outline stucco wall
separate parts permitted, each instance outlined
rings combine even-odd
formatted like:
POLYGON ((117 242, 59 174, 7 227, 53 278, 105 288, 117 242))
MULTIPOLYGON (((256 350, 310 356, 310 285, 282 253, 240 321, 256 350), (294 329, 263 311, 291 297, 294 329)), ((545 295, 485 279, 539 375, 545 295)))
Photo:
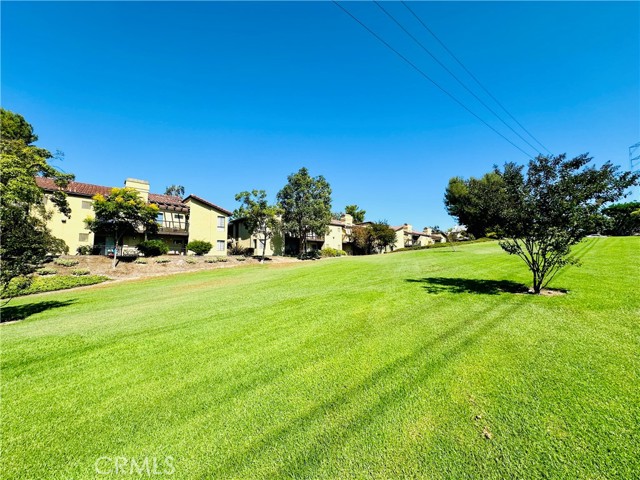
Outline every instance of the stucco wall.
POLYGON ((187 199, 186 203, 190 206, 189 225, 189 232, 188 241, 199 240, 209 241, 213 246, 212 250, 207 254, 211 255, 222 256, 227 256, 227 237, 228 217, 225 213, 218 210, 193 199, 187 199), (218 228, 218 216, 224 217, 224 224, 222 228, 218 228), (218 251, 218 242, 221 242, 222 249, 218 251))
POLYGON ((85 227, 84 220, 88 217, 94 215, 92 206, 94 201, 91 198, 68 195, 67 200, 71 209, 71 217, 67 218, 58 211, 49 199, 51 195, 45 195, 45 207, 48 212, 52 213, 52 218, 48 220, 47 225, 54 236, 65 241, 69 248, 69 254, 75 254, 78 247, 86 245, 92 246, 94 242, 94 234, 85 227))

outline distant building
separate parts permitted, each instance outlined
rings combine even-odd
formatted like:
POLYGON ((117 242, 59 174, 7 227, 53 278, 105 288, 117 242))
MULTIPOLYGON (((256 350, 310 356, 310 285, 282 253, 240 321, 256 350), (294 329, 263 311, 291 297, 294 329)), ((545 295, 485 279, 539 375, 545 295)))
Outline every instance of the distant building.
MULTIPOLYGON (((147 237, 151 239, 162 239, 169 247, 170 253, 185 255, 187 242, 194 240, 205 240, 213 245, 210 255, 226 256, 227 252, 227 225, 231 212, 196 195, 190 195, 183 199, 179 197, 150 193, 149 182, 142 180, 129 178, 124 182, 125 187, 137 190, 144 201, 158 205, 160 210, 158 214, 158 233, 147 237)), ((114 237, 107 235, 96 235, 87 229, 84 223, 85 218, 93 215, 93 195, 100 194, 106 196, 111 193, 112 187, 76 182, 70 182, 65 190, 71 210, 71 218, 67 218, 54 208, 49 208, 49 194, 58 189, 51 178, 36 177, 36 183, 45 191, 45 207, 53 214, 46 223, 53 235, 64 240, 73 255, 79 246, 92 246, 96 252, 103 253, 114 247, 114 237)), ((144 232, 123 237, 121 244, 128 246, 135 246, 146 238, 144 232)))

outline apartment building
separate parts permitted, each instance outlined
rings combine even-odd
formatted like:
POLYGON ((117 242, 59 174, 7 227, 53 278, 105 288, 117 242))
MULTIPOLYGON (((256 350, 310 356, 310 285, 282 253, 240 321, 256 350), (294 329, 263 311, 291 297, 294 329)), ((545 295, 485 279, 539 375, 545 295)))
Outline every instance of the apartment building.
MULTIPOLYGON (((194 240, 205 240, 214 245, 209 255, 227 256, 227 234, 228 222, 231 212, 196 195, 190 195, 182 200, 180 197, 151 193, 148 181, 129 178, 123 183, 125 187, 135 189, 144 201, 158 205, 159 209, 157 221, 159 226, 158 232, 147 239, 162 239, 169 247, 170 253, 185 255, 188 242, 194 240)), ((106 196, 111 193, 112 187, 76 182, 70 182, 65 190, 71 210, 71 217, 67 218, 48 204, 49 194, 59 189, 50 178, 36 177, 36 183, 45 191, 45 206, 52 215, 47 224, 53 235, 64 240, 73 255, 81 245, 93 247, 96 252, 103 253, 114 247, 114 237, 107 235, 96 235, 87 229, 84 220, 93 215, 93 195, 100 194, 106 196)), ((145 234, 141 232, 123 237, 121 244, 128 246, 135 246, 145 239, 145 234)))

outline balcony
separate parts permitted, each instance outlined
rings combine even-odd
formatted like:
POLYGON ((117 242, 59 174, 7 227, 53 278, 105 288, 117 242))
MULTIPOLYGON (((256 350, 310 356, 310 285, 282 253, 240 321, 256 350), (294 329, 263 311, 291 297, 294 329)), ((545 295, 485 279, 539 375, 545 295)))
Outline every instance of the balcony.
POLYGON ((158 222, 158 234, 188 236, 188 222, 180 222, 164 221, 162 222, 158 222))
POLYGON ((323 235, 308 234, 306 237, 307 241, 311 241, 324 242, 325 238, 323 235))

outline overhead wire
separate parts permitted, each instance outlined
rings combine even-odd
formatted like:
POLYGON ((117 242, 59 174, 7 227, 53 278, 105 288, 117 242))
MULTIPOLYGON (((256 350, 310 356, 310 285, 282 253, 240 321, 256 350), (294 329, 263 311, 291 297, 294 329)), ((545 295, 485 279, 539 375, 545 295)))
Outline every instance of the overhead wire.
POLYGON ((348 10, 335 0, 331 1, 350 17, 359 24, 370 34, 384 45, 431 83, 449 97, 470 114, 526 156, 530 158, 531 155, 500 132, 478 115, 452 94, 434 80, 405 56, 392 46, 365 24, 356 17, 348 10))

